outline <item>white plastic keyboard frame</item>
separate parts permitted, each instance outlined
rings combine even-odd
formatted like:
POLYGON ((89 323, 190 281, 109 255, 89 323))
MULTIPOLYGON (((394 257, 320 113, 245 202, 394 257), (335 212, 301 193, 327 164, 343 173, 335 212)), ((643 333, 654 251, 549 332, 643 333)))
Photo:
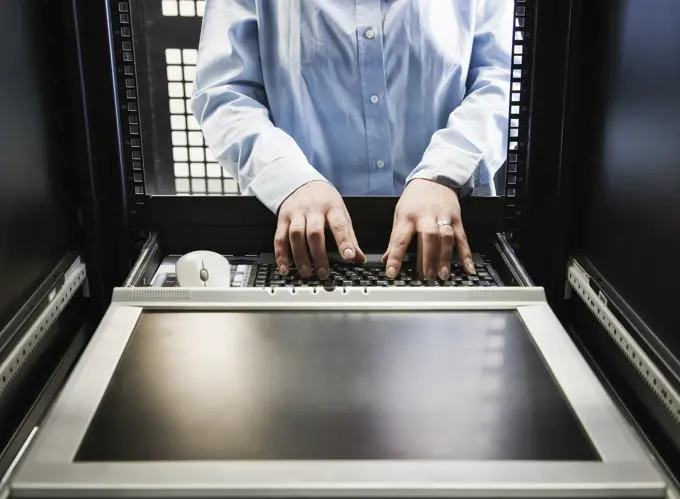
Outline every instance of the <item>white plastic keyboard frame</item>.
POLYGON ((346 497, 664 497, 665 485, 642 446, 551 310, 540 288, 345 289, 329 292, 322 289, 226 289, 124 288, 115 290, 114 299, 91 342, 19 468, 12 487, 12 496, 22 497, 346 497), (73 463, 73 459, 143 310, 289 310, 516 310, 602 461, 581 462, 439 461, 262 461, 110 463, 73 463))

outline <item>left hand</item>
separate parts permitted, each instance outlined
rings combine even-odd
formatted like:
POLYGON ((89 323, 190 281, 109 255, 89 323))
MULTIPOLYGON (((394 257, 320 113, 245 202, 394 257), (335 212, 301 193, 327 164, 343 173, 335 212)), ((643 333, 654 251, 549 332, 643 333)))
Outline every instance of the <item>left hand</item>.
POLYGON ((464 269, 469 274, 475 274, 475 268, 472 260, 472 256, 462 222, 461 211, 458 195, 453 189, 429 180, 421 179, 413 179, 406 187, 396 207, 392 232, 388 249, 382 259, 386 264, 386 273, 389 278, 394 278, 400 271, 404 257, 414 234, 418 233, 418 255, 419 269, 426 278, 438 277, 446 281, 450 275, 450 266, 455 246, 464 269), (450 224, 438 224, 438 222, 450 222, 450 224))

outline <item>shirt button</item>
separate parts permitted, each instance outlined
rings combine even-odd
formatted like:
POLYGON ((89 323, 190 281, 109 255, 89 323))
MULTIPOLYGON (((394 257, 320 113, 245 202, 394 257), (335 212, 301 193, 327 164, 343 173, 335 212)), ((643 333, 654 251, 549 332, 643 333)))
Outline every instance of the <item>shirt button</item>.
POLYGON ((365 33, 365 37, 368 39, 372 39, 375 37, 375 33, 373 29, 368 29, 365 33))
POLYGON ((378 95, 372 95, 370 98, 371 103, 376 104, 378 104, 379 100, 380 100, 378 95))
POLYGON ((382 160, 378 160, 380 161, 377 161, 376 166, 380 169, 382 169, 385 165, 385 164, 382 160))

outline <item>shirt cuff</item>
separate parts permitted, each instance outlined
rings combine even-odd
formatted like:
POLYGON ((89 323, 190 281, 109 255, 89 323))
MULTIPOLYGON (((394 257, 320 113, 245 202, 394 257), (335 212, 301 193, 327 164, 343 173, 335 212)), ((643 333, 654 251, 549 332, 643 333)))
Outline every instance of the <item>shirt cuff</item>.
POLYGON ((470 194, 473 190, 475 186, 475 174, 482 159, 477 156, 462 153, 458 154, 448 149, 445 156, 433 158, 434 154, 426 152, 422 162, 418 165, 408 177, 406 181, 406 186, 411 181, 415 179, 424 179, 433 181, 459 191, 461 197, 470 194))
POLYGON ((251 182, 245 194, 253 194, 276 215, 281 205, 291 194, 304 185, 313 181, 323 181, 328 182, 314 167, 307 163, 301 163, 297 160, 293 162, 286 159, 280 159, 266 166, 251 182))

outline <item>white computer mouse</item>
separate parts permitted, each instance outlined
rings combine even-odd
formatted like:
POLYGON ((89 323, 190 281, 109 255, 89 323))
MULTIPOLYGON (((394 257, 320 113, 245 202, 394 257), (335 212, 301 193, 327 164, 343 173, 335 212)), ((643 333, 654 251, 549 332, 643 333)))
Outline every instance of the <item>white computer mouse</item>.
POLYGON ((217 253, 209 251, 195 251, 184 255, 176 262, 176 274, 178 283, 180 287, 203 287, 222 288, 230 286, 230 278, 231 266, 228 260, 223 256, 217 253))

